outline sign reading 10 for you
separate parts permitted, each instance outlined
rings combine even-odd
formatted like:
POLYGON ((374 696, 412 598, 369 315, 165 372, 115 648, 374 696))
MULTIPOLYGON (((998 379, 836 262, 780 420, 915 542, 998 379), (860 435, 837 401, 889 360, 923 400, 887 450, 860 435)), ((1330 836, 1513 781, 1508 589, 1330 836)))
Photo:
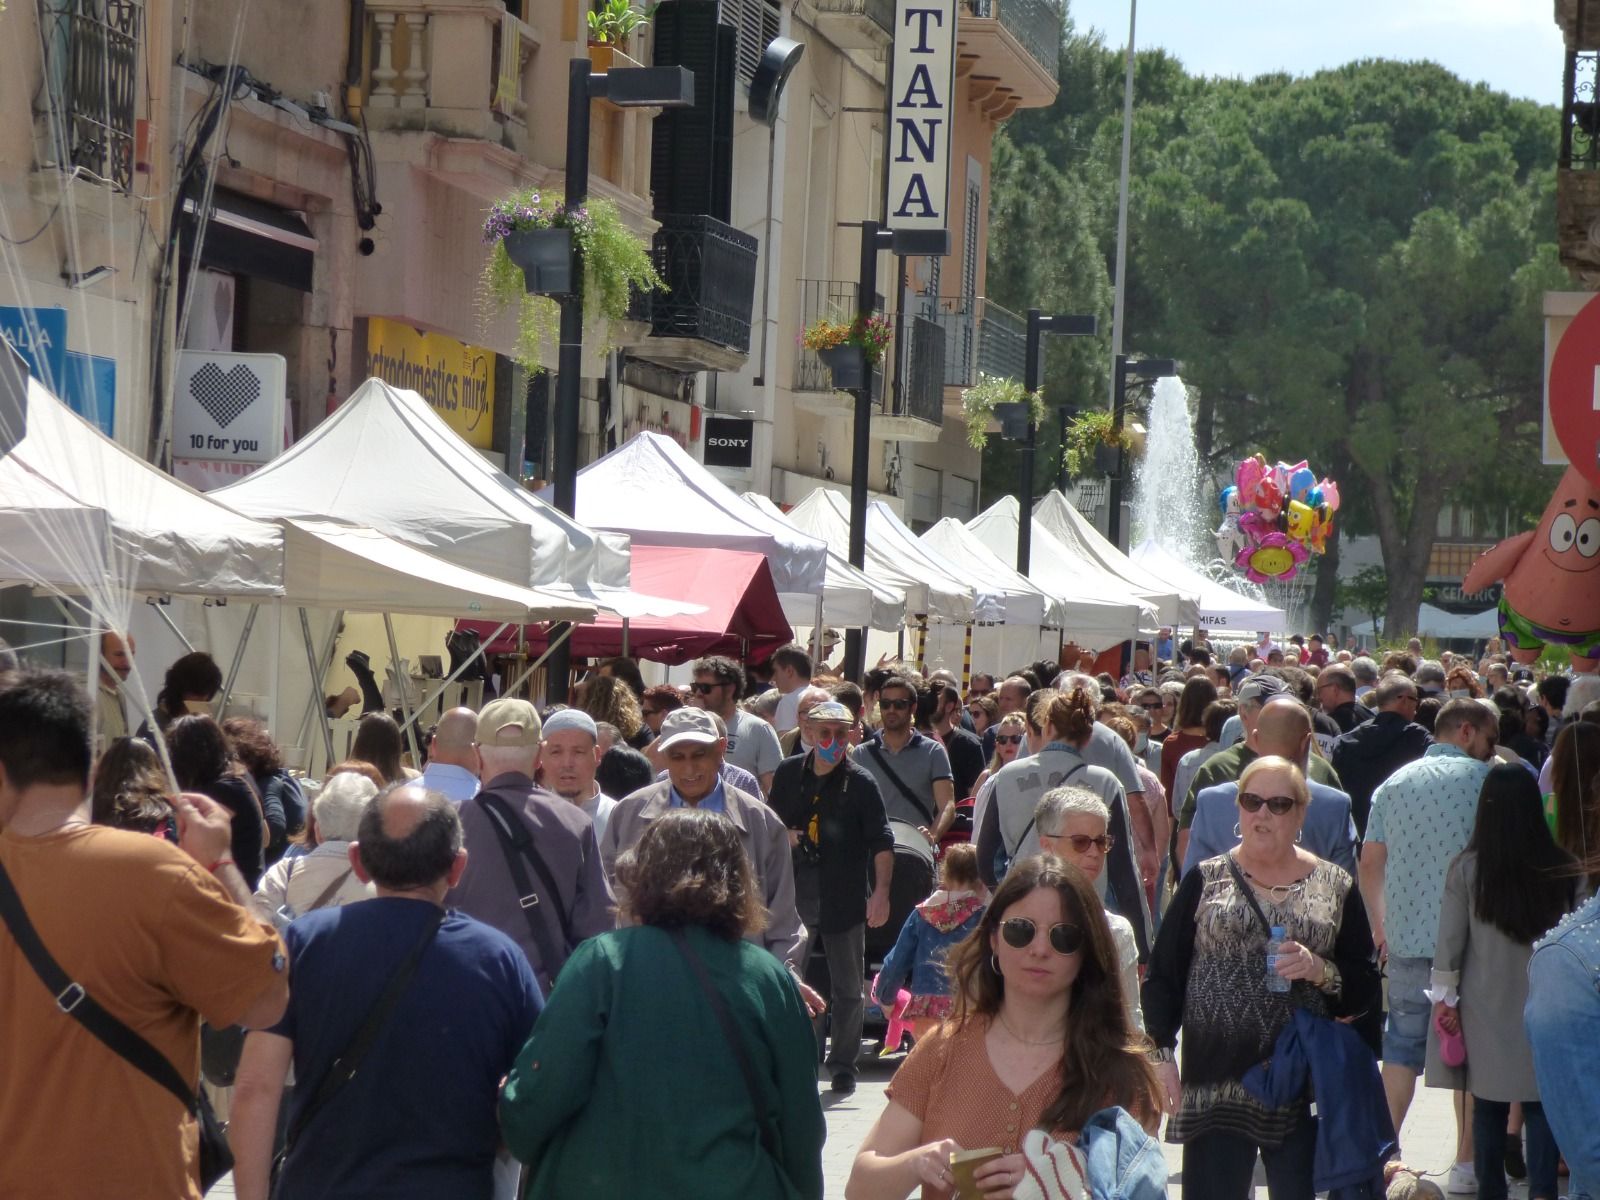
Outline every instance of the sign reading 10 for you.
POLYGON ((886 173, 886 228, 893 230, 941 230, 953 227, 949 217, 950 146, 955 84, 957 0, 897 0, 889 102, 888 169, 886 173))

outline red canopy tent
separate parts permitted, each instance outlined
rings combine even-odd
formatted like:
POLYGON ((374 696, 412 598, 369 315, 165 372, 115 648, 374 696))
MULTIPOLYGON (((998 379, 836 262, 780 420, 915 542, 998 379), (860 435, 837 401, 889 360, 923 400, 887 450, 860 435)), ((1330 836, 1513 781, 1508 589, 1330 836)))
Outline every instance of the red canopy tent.
MULTIPOLYGON (((795 637, 785 616, 765 557, 753 552, 634 544, 632 548, 630 587, 643 593, 705 605, 707 610, 699 614, 631 620, 627 627, 629 655, 670 665, 715 653, 759 662, 795 637)), ((576 627, 570 639, 573 655, 601 657, 623 654, 623 621, 604 613, 592 623, 576 627)), ((525 626, 525 648, 534 654, 543 651, 547 640, 547 626, 525 626)), ((486 650, 492 654, 513 654, 518 647, 517 630, 512 626, 486 650)), ((496 622, 462 621, 458 627, 476 630, 484 638, 494 631, 496 622)))

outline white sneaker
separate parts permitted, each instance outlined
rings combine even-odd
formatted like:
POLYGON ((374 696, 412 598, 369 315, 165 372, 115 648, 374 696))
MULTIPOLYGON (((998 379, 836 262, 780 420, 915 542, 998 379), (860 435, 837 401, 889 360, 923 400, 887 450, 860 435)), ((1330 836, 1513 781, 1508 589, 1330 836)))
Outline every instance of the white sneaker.
POLYGON ((1477 1193, 1478 1187, 1474 1165, 1470 1163, 1457 1162, 1450 1168, 1446 1191, 1448 1195, 1472 1195, 1477 1193))

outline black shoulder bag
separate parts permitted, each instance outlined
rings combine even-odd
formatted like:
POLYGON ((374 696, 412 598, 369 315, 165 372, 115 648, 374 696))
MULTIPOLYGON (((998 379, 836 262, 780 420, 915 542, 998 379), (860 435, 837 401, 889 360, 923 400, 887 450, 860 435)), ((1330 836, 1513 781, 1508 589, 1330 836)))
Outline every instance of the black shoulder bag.
POLYGON ((868 751, 898 789, 917 810, 923 818, 926 825, 931 828, 935 822, 934 816, 929 810, 926 803, 909 788, 888 763, 882 753, 878 742, 874 740, 867 743, 868 751))
POLYGON ((0 863, 0 914, 16 943, 61 1012, 73 1018, 114 1053, 177 1098, 187 1112, 196 1117, 199 1127, 199 1159, 202 1194, 234 1166, 223 1123, 218 1121, 202 1089, 190 1087, 170 1061, 155 1046, 99 1004, 80 984, 72 980, 44 946, 5 867, 0 863))
POLYGON ((526 822, 503 800, 492 793, 480 793, 477 798, 494 829, 518 894, 518 901, 540 956, 540 964, 552 984, 573 944, 568 916, 553 876, 536 846, 526 822), (560 945, 556 944, 551 927, 539 916, 547 900, 559 929, 560 945), (529 875, 529 864, 538 876, 543 898, 529 875))
MULTIPOLYGON (((1020 848, 1036 825, 1036 815, 1031 817, 1019 836, 1014 848, 1008 851, 1004 843, 1004 838, 1002 833, 1000 846, 996 849, 994 867, 997 879, 1003 879, 1020 848)), ((1081 761, 1054 786, 1062 786, 1074 775, 1088 764, 1081 761)))
POLYGON ((723 997, 710 978, 703 961, 691 946, 683 929, 677 928, 669 931, 671 937, 691 968, 723 1033, 736 1061, 755 1114, 760 1144, 772 1158, 779 1160, 776 1138, 772 1130, 770 1114, 764 1100, 749 1052, 723 997))
POLYGON ((330 1066, 312 1094, 312 1098, 289 1127, 283 1147, 274 1158, 272 1172, 274 1191, 285 1160, 310 1123, 354 1077, 411 981, 427 948, 431 945, 446 915, 445 909, 436 907, 410 951, 398 966, 351 1040, 330 1066))

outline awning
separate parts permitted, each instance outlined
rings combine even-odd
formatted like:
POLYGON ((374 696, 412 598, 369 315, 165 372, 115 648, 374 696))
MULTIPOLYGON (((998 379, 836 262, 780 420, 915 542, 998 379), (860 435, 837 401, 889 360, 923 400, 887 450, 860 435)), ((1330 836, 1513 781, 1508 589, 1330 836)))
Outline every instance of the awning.
MULTIPOLYGON (((632 586, 650 594, 708 606, 704 612, 691 615, 633 620, 628 625, 628 653, 636 657, 673 665, 714 653, 760 661, 794 638, 793 629, 784 615, 765 556, 749 552, 634 544, 632 551, 632 586)), ((603 614, 594 623, 578 626, 569 640, 574 654, 586 657, 614 656, 623 653, 622 619, 603 614)), ((536 654, 544 649, 547 635, 544 626, 529 626, 524 629, 526 651, 536 654)), ((512 627, 487 649, 492 653, 512 653, 518 646, 517 632, 512 627)), ((480 620, 460 623, 487 638, 496 626, 480 620)))
MULTIPOLYGON (((214 190, 211 211, 198 257, 202 265, 274 282, 299 291, 311 292, 317 241, 300 215, 220 187, 214 190)), ((200 201, 186 196, 180 228, 180 245, 183 256, 195 259, 195 239, 199 224, 200 201)))

